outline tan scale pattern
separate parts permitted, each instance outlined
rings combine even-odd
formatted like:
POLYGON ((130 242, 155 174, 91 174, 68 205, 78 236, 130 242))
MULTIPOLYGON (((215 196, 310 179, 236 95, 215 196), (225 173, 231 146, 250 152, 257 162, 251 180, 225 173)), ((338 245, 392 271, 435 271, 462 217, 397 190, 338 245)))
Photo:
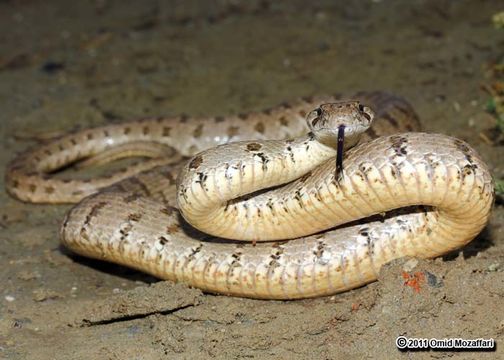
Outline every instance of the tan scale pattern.
MULTIPOLYGON (((49 202, 72 202, 97 191, 103 186, 113 185, 84 199, 68 213, 61 229, 62 243, 82 255, 123 264, 165 279, 184 282, 207 291, 239 296, 273 299, 292 299, 327 295, 353 288, 375 280, 380 266, 401 256, 435 257, 462 246, 475 237, 487 223, 494 196, 492 179, 486 166, 474 150, 463 141, 442 135, 403 132, 418 130, 418 121, 410 105, 396 97, 380 92, 356 94, 361 101, 375 110, 377 119, 367 134, 378 139, 358 145, 346 153, 342 179, 334 180, 335 162, 331 158, 304 176, 277 190, 272 201, 269 191, 241 201, 250 201, 248 221, 259 223, 258 216, 269 219, 264 229, 276 224, 275 215, 284 212, 290 228, 307 230, 311 224, 331 230, 286 241, 263 242, 256 245, 213 237, 196 230, 182 220, 177 207, 175 182, 181 165, 165 165, 137 174, 141 170, 170 159, 156 158, 137 168, 131 168, 110 178, 83 182, 76 180, 61 182, 46 173, 79 159, 91 158, 105 150, 117 156, 110 148, 138 141, 162 143, 185 156, 195 155, 187 150, 196 146, 200 150, 231 140, 255 140, 248 143, 247 151, 264 151, 262 139, 291 137, 306 132, 304 115, 321 103, 336 100, 328 97, 301 100, 260 113, 202 120, 182 118, 149 120, 88 130, 69 135, 23 155, 9 165, 6 184, 10 193, 26 201, 49 202), (400 134, 385 136, 385 129, 392 128, 400 134), (197 139, 184 139, 180 134, 198 135, 197 139), (256 128, 259 122, 264 125, 259 133, 256 128)), ((206 154, 192 160, 194 168, 204 165, 206 154)), ((154 150, 141 150, 154 156, 160 151, 157 146, 154 150)), ((287 227, 279 226, 280 232, 288 231, 287 227)), ((301 236, 295 230, 289 237, 301 236)), ((240 215, 240 222, 248 218, 240 215)))

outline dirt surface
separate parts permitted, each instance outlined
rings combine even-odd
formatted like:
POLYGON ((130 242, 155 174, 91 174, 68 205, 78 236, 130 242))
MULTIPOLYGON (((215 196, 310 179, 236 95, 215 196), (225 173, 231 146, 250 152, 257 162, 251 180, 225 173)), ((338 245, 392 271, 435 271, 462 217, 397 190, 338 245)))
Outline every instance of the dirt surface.
MULTIPOLYGON (((451 134, 470 142, 484 157, 496 177, 504 178, 504 150, 483 140, 480 133, 494 127, 495 122, 483 109, 488 96, 479 88, 486 81, 482 65, 495 61, 504 45, 502 34, 491 26, 491 15, 502 9, 502 1, 361 1, 357 2, 253 1, 225 0, 208 2, 174 1, 19 1, 0 1, 0 179, 7 162, 34 141, 70 130, 150 115, 179 114, 225 114, 263 108, 300 95, 382 89, 403 95, 414 105, 428 131, 451 134)), ((58 245, 58 227, 68 206, 39 206, 20 203, 0 191, 0 358, 18 359, 290 358, 336 359, 367 358, 504 358, 504 261, 504 208, 496 204, 490 224, 478 238, 461 250, 435 261, 399 260, 382 268, 379 281, 354 291, 319 299, 287 302, 250 300, 211 295, 156 279, 122 267, 76 257, 58 245), (496 352, 397 351, 395 340, 398 335, 420 338, 494 338, 498 344, 496 352)))

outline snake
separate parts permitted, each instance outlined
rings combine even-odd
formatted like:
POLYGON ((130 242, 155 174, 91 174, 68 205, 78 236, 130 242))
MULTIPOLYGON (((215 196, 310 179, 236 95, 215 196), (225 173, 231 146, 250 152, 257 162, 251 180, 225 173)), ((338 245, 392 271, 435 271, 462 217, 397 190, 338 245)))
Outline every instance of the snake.
POLYGON ((420 122, 411 105, 401 97, 380 91, 299 98, 262 111, 225 116, 191 117, 186 115, 142 119, 74 131, 21 153, 7 165, 5 182, 8 193, 22 201, 36 203, 77 203, 67 213, 60 229, 61 243, 77 254, 128 266, 159 278, 183 283, 210 293, 252 298, 285 300, 326 296, 363 286, 377 279, 381 266, 400 257, 433 258, 462 247, 476 237, 488 222, 494 199, 494 184, 487 166, 475 150, 462 140, 445 135, 421 132, 420 122), (61 170, 79 164, 83 166, 102 164, 129 156, 142 157, 142 161, 110 174, 86 179, 64 178, 57 176, 61 170), (340 140, 344 140, 342 168, 337 167, 340 140))

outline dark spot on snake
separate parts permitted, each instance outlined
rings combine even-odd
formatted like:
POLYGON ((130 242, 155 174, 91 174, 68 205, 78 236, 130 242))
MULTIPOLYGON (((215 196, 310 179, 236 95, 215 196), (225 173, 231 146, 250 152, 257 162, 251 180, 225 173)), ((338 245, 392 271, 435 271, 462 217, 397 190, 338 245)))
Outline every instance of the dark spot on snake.
POLYGON ((134 176, 131 177, 127 180, 136 187, 135 191, 140 191, 143 195, 150 196, 150 191, 147 185, 142 181, 138 178, 134 176))
POLYGON ((198 254, 201 250, 203 246, 203 244, 200 244, 196 247, 191 249, 191 253, 188 256, 188 258, 189 260, 193 260, 196 254, 198 254))
POLYGON ((240 118, 242 120, 247 120, 249 116, 248 114, 244 113, 240 113, 239 115, 238 113, 238 118, 240 118))
POLYGON ((366 237, 370 236, 369 235, 369 228, 366 227, 359 230, 359 235, 366 237))
POLYGON ((285 109, 290 109, 292 108, 290 104, 287 102, 281 102, 279 106, 285 109))
POLYGON ((394 150, 396 156, 402 156, 407 155, 406 145, 407 143, 407 138, 404 137, 399 135, 394 135, 396 136, 392 136, 389 138, 392 145, 392 149, 394 150))
POLYGON ((171 171, 167 170, 166 171, 162 171, 161 174, 168 180, 169 184, 170 185, 174 185, 176 182, 175 178, 172 173, 171 171))
POLYGON ((271 198, 269 198, 266 204, 267 207, 272 211, 274 206, 273 201, 273 199, 271 198))
POLYGON ((86 226, 90 223, 93 218, 97 216, 100 210, 101 209, 108 204, 105 202, 100 202, 92 206, 91 210, 87 215, 84 222, 84 226, 86 226))
POLYGON ((49 149, 45 149, 44 152, 45 154, 49 156, 53 154, 52 153, 49 149))
POLYGON ((311 177, 312 173, 312 171, 309 171, 309 172, 305 174, 300 178, 299 177, 299 182, 301 183, 305 183, 307 179, 308 180, 311 177))
POLYGON ((229 126, 227 130, 227 135, 228 135, 230 139, 235 136, 239 133, 239 127, 237 126, 229 126))
POLYGON ((300 110, 298 114, 302 117, 305 118, 307 113, 306 112, 305 110, 300 110))
POLYGON ((224 122, 225 120, 226 119, 222 116, 215 116, 214 118, 214 122, 217 123, 224 122))
POLYGON ((293 147, 289 146, 287 148, 288 153, 289 151, 289 156, 292 162, 295 163, 295 159, 294 154, 292 150, 292 148, 293 147))
POLYGON ((266 115, 271 115, 271 114, 273 110, 272 108, 266 108, 268 109, 265 109, 261 112, 266 115))
POLYGON ((128 221, 130 221, 137 222, 141 220, 142 216, 142 214, 140 213, 132 213, 128 215, 128 221))
POLYGON ((76 144, 77 146, 77 141, 73 138, 72 138, 68 141, 72 142, 70 143, 75 146, 76 144))
POLYGON ((199 124, 194 130, 193 133, 193 137, 196 138, 200 138, 202 136, 203 130, 203 124, 199 124))
POLYGON ((462 179, 463 179, 467 176, 473 173, 477 166, 472 164, 468 164, 464 166, 462 170, 462 179))
POLYGON ((397 121, 394 117, 387 113, 384 113, 381 117, 387 120, 393 127, 397 128, 399 125, 397 121))
POLYGON ((316 190, 312 192, 312 194, 316 199, 317 201, 321 202, 322 200, 321 196, 319 192, 319 189, 316 189, 316 190))
POLYGON ((258 122, 254 127, 254 129, 258 132, 262 134, 264 134, 265 130, 265 127, 263 123, 262 122, 258 122))
POLYGON ((202 163, 203 163, 203 159, 201 155, 194 157, 189 164, 189 168, 191 169, 195 169, 199 168, 202 163))
POLYGON ((312 126, 316 126, 316 125, 320 119, 319 118, 318 116, 317 118, 315 118, 312 122, 312 126))
POLYGON ((182 113, 179 117, 179 122, 182 123, 186 123, 188 121, 189 117, 188 115, 183 113, 183 115, 182 113))
POLYGON ((262 167, 264 171, 265 170, 267 169, 267 163, 270 161, 264 153, 258 153, 253 155, 259 157, 262 163, 262 167))
POLYGON ((166 245, 169 241, 166 237, 162 236, 161 235, 158 239, 159 243, 163 246, 166 245))
POLYGON ((171 127, 167 127, 165 125, 162 129, 162 135, 163 137, 167 137, 170 136, 171 131, 171 127))
POLYGON ((321 241, 322 242, 318 242, 316 250, 313 253, 317 259, 321 258, 325 250, 326 245, 325 243, 321 241))
POLYGON ((397 178, 397 174, 395 168, 393 167, 390 168, 391 176, 396 179, 397 178))
POLYGON ((459 151, 461 151, 464 156, 468 162, 472 165, 473 165, 473 159, 470 153, 471 151, 471 149, 462 141, 458 139, 455 139, 454 142, 455 145, 459 151))
POLYGON ((133 227, 134 226, 130 223, 129 223, 125 225, 123 229, 122 227, 119 231, 121 235, 120 240, 121 242, 125 240, 129 235, 133 227))
POLYGON ((359 166, 359 170, 363 173, 366 178, 367 178, 368 174, 372 169, 374 167, 370 166, 366 165, 368 164, 361 163, 359 166))
POLYGON ((83 191, 81 190, 75 190, 77 191, 74 191, 73 190, 72 195, 77 196, 79 196, 83 194, 83 191))
POLYGON ((108 130, 103 130, 103 133, 105 137, 110 137, 110 134, 108 130))
POLYGON ((84 240, 88 241, 89 239, 88 235, 87 234, 86 228, 85 227, 81 227, 80 231, 80 235, 84 240))
POLYGON ((287 127, 289 126, 289 122, 287 118, 285 116, 281 116, 279 119, 280 124, 283 126, 287 127))
POLYGON ((149 126, 144 126, 142 129, 143 136, 144 135, 148 135, 150 133, 150 129, 149 126))
POLYGON ((126 126, 123 130, 123 134, 125 135, 127 135, 131 132, 131 128, 127 126, 127 128, 126 126))
POLYGON ((46 188, 45 186, 45 191, 47 194, 51 194, 55 192, 55 188, 52 186, 47 186, 46 188))
POLYGON ((202 188, 204 183, 207 179, 207 175, 202 172, 198 172, 197 174, 198 178, 196 181, 196 183, 200 184, 202 188))
POLYGON ((302 195, 300 191, 301 190, 296 190, 294 198, 295 198, 295 199, 298 203, 301 208, 303 208, 302 195))
POLYGON ((35 192, 37 187, 35 186, 37 185, 31 184, 29 186, 29 190, 32 194, 33 193, 35 192))
POLYGON ((276 268, 280 266, 279 262, 277 260, 273 259, 269 262, 268 267, 269 267, 268 272, 270 272, 274 270, 276 268))
POLYGON ((248 143, 246 147, 248 151, 257 151, 261 149, 262 147, 262 145, 258 143, 248 143))
POLYGON ((270 258, 273 260, 278 260, 280 259, 282 254, 283 254, 283 250, 280 246, 277 251, 273 254, 270 254, 270 258))

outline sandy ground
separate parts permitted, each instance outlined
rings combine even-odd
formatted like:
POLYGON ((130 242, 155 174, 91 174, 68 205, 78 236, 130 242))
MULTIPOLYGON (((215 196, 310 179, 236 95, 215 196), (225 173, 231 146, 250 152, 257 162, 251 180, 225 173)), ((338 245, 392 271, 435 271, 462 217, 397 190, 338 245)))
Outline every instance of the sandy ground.
MULTIPOLYGON (((503 8, 499 1, 367 1, 322 3, 224 0, 211 2, 171 1, 5 1, 0 1, 0 179, 7 162, 32 143, 31 138, 51 136, 67 130, 151 115, 172 114, 225 114, 263 108, 302 95, 381 88, 403 95, 414 104, 427 130, 455 135, 467 141, 482 153, 496 177, 504 178, 504 148, 488 144, 478 135, 494 126, 494 120, 483 111, 487 96, 479 87, 486 81, 482 66, 496 59, 504 44, 501 34, 491 26, 490 16, 503 8)), ((17 202, 2 191, 0 197, 0 358, 17 359, 293 358, 333 359, 344 358, 454 358, 467 359, 504 357, 503 268, 504 238, 502 205, 496 205, 489 225, 479 237, 462 250, 433 261, 399 260, 382 268, 379 281, 357 290, 325 298, 288 302, 251 300, 204 294, 200 291, 164 282, 125 268, 76 257, 58 245, 58 227, 68 206, 38 206, 17 202), (496 352, 398 351, 394 342, 398 335, 420 338, 494 338, 498 344, 496 352), (419 288, 405 285, 404 268, 424 274, 419 288)))

